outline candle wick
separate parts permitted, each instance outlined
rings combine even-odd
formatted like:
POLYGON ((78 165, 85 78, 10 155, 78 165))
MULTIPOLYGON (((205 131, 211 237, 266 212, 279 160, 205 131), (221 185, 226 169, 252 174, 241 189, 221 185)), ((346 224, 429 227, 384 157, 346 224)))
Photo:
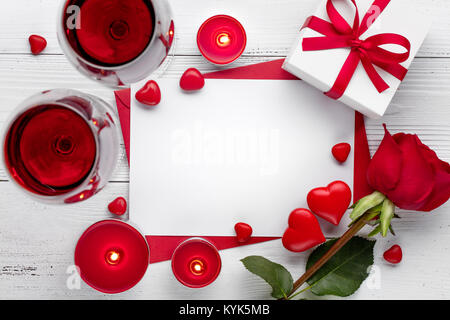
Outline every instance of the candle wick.
POLYGON ((119 251, 113 250, 109 250, 111 251, 108 251, 105 258, 107 263, 111 265, 116 265, 119 263, 120 263, 121 258, 121 254, 119 251))
POLYGON ((219 46, 224 47, 229 45, 231 41, 231 39, 228 33, 220 33, 217 37, 217 42, 219 46))
POLYGON ((198 259, 194 259, 190 264, 190 269, 193 274, 199 276, 199 275, 203 275, 205 271, 205 265, 202 261, 198 259))

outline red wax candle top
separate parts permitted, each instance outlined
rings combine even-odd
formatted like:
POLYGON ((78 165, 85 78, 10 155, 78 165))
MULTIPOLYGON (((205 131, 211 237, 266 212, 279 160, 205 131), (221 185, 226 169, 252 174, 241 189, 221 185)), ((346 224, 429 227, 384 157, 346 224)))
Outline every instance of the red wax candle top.
POLYGON ((117 293, 125 291, 131 288, 139 282, 146 272, 149 262, 149 251, 148 246, 143 236, 135 229, 126 223, 116 220, 106 220, 97 223, 88 228, 81 237, 78 242, 75 252, 75 263, 79 270, 81 278, 89 285, 96 290, 106 293, 117 293))
POLYGON ((218 15, 210 18, 203 23, 198 32, 197 39, 198 48, 204 57, 215 64, 227 64, 232 62, 238 58, 243 52, 246 46, 246 34, 244 29, 240 23, 233 17, 225 15, 218 15))
POLYGON ((183 242, 175 251, 172 258, 172 269, 175 276, 183 285, 193 288, 198 288, 206 286, 212 283, 219 275, 221 268, 221 259, 218 251, 212 244, 205 240, 199 238, 195 238, 183 242))

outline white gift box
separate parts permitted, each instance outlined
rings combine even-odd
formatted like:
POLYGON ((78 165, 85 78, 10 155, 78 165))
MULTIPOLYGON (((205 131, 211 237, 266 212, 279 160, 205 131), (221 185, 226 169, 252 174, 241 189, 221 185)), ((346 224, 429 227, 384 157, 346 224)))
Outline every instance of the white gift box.
MULTIPOLYGON (((350 52, 350 48, 344 48, 310 51, 304 51, 302 45, 304 38, 321 37, 321 34, 309 28, 303 28, 300 33, 283 65, 284 69, 324 92, 328 92, 335 82, 350 52)), ((389 33, 398 34, 408 39, 411 45, 409 58, 400 64, 408 70, 424 39, 431 25, 430 17, 415 8, 414 1, 406 0, 391 0, 368 30, 360 36, 361 41, 378 34, 389 33)), ((390 87, 380 94, 371 81, 360 61, 346 90, 338 100, 372 118, 379 118, 384 114, 399 86, 401 81, 384 70, 375 66, 376 71, 390 87)), ((351 1, 335 0, 333 5, 352 27, 355 10, 351 1)), ((369 10, 375 15, 377 8, 371 7, 375 0, 356 0, 361 21, 369 10)), ((326 9, 327 0, 322 0, 317 10, 313 15, 326 21, 330 21, 326 9)), ((395 45, 386 45, 381 48, 397 53, 405 52, 405 48, 395 45)))

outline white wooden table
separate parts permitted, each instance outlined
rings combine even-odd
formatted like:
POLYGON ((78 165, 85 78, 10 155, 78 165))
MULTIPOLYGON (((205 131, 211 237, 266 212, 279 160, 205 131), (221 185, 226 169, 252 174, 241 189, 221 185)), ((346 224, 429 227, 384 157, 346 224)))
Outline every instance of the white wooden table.
MULTIPOLYGON (((77 239, 84 229, 96 221, 110 217, 106 210, 107 203, 118 196, 128 194, 128 165, 122 148, 119 164, 107 188, 93 198, 81 204, 66 206, 49 206, 34 202, 16 189, 8 179, 3 168, 0 169, 0 299, 179 299, 270 299, 270 289, 265 283, 245 270, 239 260, 248 255, 261 255, 285 265, 296 278, 303 273, 307 255, 290 253, 282 248, 281 240, 223 251, 223 270, 218 280, 208 288, 194 290, 185 288, 174 279, 168 262, 151 265, 145 277, 134 289, 120 295, 108 296, 96 292, 83 283, 80 289, 70 290, 66 284, 68 267, 73 264, 73 252, 77 239)), ((6 117, 22 99, 40 90, 61 87, 73 88, 92 93, 114 104, 113 91, 83 77, 65 60, 56 40, 56 16, 59 0, 15 0, 1 2, 0 11, 0 126, 4 124, 6 117), (49 44, 44 54, 36 57, 30 54, 27 39, 32 32, 47 37, 49 44)), ((378 240, 375 252, 375 273, 351 299, 389 299, 450 298, 450 203, 431 213, 400 212, 402 219, 393 223, 398 236, 378 240), (404 261, 395 267, 382 260, 382 253, 395 242, 404 248, 404 261)), ((415 133, 445 161, 450 160, 450 2, 446 0, 412 0, 434 17, 434 24, 428 37, 394 99, 385 117, 379 121, 367 120, 366 125, 372 153, 383 137, 382 122, 386 122, 393 132, 403 131, 415 133)), ((213 66, 200 57, 195 44, 195 36, 198 26, 209 16, 219 13, 227 13, 238 17, 246 27, 249 39, 245 54, 233 66, 237 66, 276 59, 285 56, 305 16, 314 10, 317 0, 171 0, 175 16, 177 39, 175 57, 165 73, 165 77, 179 77, 187 67, 196 67, 202 72, 215 70, 213 66)), ((338 235, 344 230, 327 227, 327 236, 338 235)))

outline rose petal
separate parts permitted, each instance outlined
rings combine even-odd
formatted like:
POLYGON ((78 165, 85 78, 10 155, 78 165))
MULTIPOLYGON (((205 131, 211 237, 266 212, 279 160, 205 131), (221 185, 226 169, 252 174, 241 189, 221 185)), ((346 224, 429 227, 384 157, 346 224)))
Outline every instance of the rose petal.
POLYGON ((418 210, 423 211, 432 211, 446 202, 450 199, 450 165, 446 162, 443 161, 438 158, 435 152, 425 145, 417 138, 423 154, 429 163, 433 168, 435 172, 435 184, 434 188, 432 192, 427 199, 426 199, 418 210))
POLYGON ((431 193, 435 185, 435 174, 433 168, 429 163, 421 152, 422 148, 417 142, 417 136, 402 133, 393 136, 403 155, 404 159, 399 182, 395 189, 388 192, 387 196, 392 201, 400 208, 410 210, 418 210, 423 202, 431 193))
POLYGON ((438 171, 442 170, 443 171, 450 173, 450 165, 446 162, 443 161, 438 158, 437 154, 426 145, 422 143, 420 139, 416 136, 415 136, 418 144, 421 148, 422 153, 426 160, 438 171))
POLYGON ((380 192, 386 194, 397 186, 400 178, 400 174, 402 170, 402 152, 384 124, 385 131, 385 135, 377 151, 370 162, 367 174, 368 183, 371 187, 380 192))
MULTIPOLYGON (((431 211, 437 208, 446 202, 450 199, 450 173, 442 171, 436 172, 435 182, 435 186, 432 192, 423 204, 416 210, 423 211, 431 211)), ((450 166, 449 169, 450 171, 450 166)))

